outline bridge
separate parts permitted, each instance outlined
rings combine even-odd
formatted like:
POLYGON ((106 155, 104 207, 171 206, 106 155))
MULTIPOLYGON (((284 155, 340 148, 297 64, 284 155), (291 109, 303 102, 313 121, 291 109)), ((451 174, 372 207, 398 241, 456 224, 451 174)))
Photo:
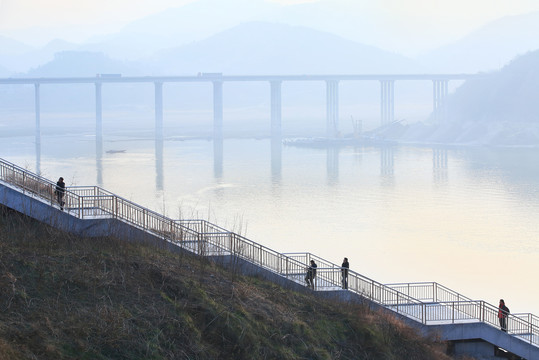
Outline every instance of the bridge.
POLYGON ((498 323, 498 308, 484 301, 471 299, 436 282, 420 283, 382 284, 350 269, 348 276, 348 288, 343 290, 340 266, 311 253, 280 253, 256 242, 204 220, 172 219, 123 198, 97 186, 82 186, 68 187, 65 194, 64 211, 60 210, 54 194, 56 183, 0 158, 0 204, 62 230, 82 236, 114 236, 127 241, 148 241, 172 251, 182 251, 209 258, 247 274, 257 274, 286 287, 300 291, 312 291, 317 295, 340 301, 364 303, 393 313, 426 335, 434 335, 453 344, 455 353, 497 359, 495 353, 501 351, 526 359, 539 359, 539 317, 529 313, 509 314, 506 332, 500 331, 498 323), (318 269, 313 290, 304 286, 305 268, 311 259, 317 261, 318 269))
POLYGON ((99 74, 94 77, 62 77, 40 78, 0 78, 0 85, 34 85, 35 89, 34 102, 35 100, 36 138, 38 138, 41 131, 40 120, 40 86, 50 84, 95 84, 96 139, 102 138, 102 88, 103 84, 120 83, 153 83, 155 98, 155 139, 163 139, 163 83, 179 83, 208 82, 213 84, 213 135, 215 139, 222 139, 223 133, 223 82, 267 82, 270 86, 270 102, 271 134, 272 138, 281 138, 282 108, 282 97, 281 90, 283 82, 326 82, 326 135, 329 139, 338 135, 339 131, 339 83, 345 81, 378 81, 380 85, 380 118, 382 126, 394 122, 394 85, 396 81, 407 81, 414 80, 433 82, 433 116, 436 121, 442 122, 445 118, 445 103, 448 92, 449 81, 462 80, 468 80, 485 76, 478 74, 381 74, 301 75, 223 75, 219 73, 200 73, 195 76, 133 76, 125 77, 120 74, 99 74))

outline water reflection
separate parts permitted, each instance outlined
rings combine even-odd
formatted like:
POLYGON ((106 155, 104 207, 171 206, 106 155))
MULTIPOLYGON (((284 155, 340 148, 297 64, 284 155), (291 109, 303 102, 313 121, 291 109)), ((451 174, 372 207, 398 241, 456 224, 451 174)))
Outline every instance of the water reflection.
POLYGON ((282 174, 282 138, 278 136, 271 139, 271 171, 272 183, 277 184, 281 182, 282 174))
POLYGON ((385 185, 394 185, 394 146, 381 146, 380 149, 380 170, 382 182, 385 185))
POLYGON ((103 187, 103 140, 102 136, 96 136, 96 173, 97 177, 96 181, 98 186, 103 187))
POLYGON ((340 148, 338 147, 329 146, 326 151, 326 159, 327 175, 328 185, 334 185, 338 183, 339 175, 339 158, 340 148))
POLYGON ((162 137, 157 137, 155 140, 155 157, 156 179, 156 190, 160 191, 164 190, 164 170, 163 168, 164 164, 163 159, 164 145, 164 141, 162 137))
POLYGON ((224 141, 222 137, 214 137, 213 142, 213 148, 214 160, 213 158, 214 177, 217 179, 221 179, 223 176, 223 171, 224 145, 224 141))
POLYGON ((36 174, 41 175, 41 137, 39 133, 36 133, 35 143, 36 163, 36 174))
POLYGON ((448 167, 448 156, 447 149, 434 148, 432 149, 433 161, 433 180, 435 184, 444 184, 448 182, 447 165, 448 167))

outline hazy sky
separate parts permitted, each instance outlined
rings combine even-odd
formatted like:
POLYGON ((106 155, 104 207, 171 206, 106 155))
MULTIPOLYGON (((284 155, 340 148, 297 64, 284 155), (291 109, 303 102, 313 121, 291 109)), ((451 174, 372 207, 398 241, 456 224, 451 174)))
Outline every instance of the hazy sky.
MULTIPOLYGON (((68 41, 76 41, 95 34, 101 34, 118 30, 128 22, 152 13, 158 12, 170 7, 177 7, 195 0, 28 0, 0 0, 0 35, 16 38, 15 34, 24 33, 24 29, 35 27, 60 28, 77 26, 79 28, 63 32, 68 41)), ((333 6, 344 11, 372 11, 385 14, 386 18, 392 19, 394 25, 411 34, 425 31, 431 25, 444 40, 456 39, 487 22, 504 16, 539 11, 539 0, 366 0, 317 0, 329 2, 333 6)), ((293 0, 266 0, 276 3, 289 4, 318 1, 293 0)), ((53 36, 63 33, 58 30, 53 36)))

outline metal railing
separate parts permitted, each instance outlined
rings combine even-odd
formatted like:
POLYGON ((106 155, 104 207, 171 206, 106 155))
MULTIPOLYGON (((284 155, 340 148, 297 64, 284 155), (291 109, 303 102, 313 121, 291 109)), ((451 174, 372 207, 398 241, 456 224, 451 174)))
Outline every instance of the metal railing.
POLYGON ((416 283, 403 283, 385 284, 385 285, 408 295, 422 301, 433 302, 465 301, 470 301, 473 300, 460 294, 442 285, 435 282, 418 282, 416 283))
MULTIPOLYGON (((65 203, 64 209, 71 215, 82 219, 89 218, 114 218, 141 229, 201 256, 230 255, 242 259, 301 284, 305 284, 306 267, 313 259, 318 265, 315 281, 315 289, 320 291, 337 290, 343 288, 343 274, 340 266, 310 253, 280 253, 221 227, 204 220, 174 220, 96 186, 75 186, 66 188, 64 199, 65 203)), ((483 301, 473 300, 435 282, 387 284, 382 284, 348 269, 347 289, 369 300, 426 325, 471 322, 482 322, 498 328, 498 308, 483 301)), ((56 184, 0 158, 0 180, 23 193, 36 198, 52 206, 58 206, 54 192, 56 184)), ((506 331, 534 345, 539 346, 539 317, 532 314, 509 314, 506 331)))

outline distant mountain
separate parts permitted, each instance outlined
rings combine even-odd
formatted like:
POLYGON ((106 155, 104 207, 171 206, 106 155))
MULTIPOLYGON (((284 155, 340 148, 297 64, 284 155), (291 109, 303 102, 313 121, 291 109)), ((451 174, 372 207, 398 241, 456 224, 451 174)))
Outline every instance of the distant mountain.
POLYGON ((2 36, 0 36, 0 56, 10 56, 22 54, 31 51, 33 48, 30 46, 18 41, 2 36))
POLYGON ((17 63, 18 65, 18 59, 24 54, 34 50, 32 47, 23 43, 6 37, 0 36, 0 67, 4 70, 0 70, 0 76, 6 76, 6 74, 9 74, 18 70, 17 63))
POLYGON ((222 72, 228 74, 280 74, 367 73, 416 72, 420 69, 412 60, 402 56, 348 40, 335 35, 307 28, 274 23, 252 22, 242 24, 201 41, 160 52, 152 60, 157 72, 172 74, 194 74, 200 72, 222 72))
POLYGON ((103 51, 114 58, 122 58, 137 59, 143 56, 149 56, 159 50, 176 47, 206 38, 244 22, 260 18, 263 14, 281 6, 261 0, 199 0, 179 7, 167 9, 132 22, 115 34, 93 38, 84 45, 82 49, 103 51))
POLYGON ((142 56, 147 56, 158 50, 175 47, 199 41, 245 22, 260 22, 281 23, 293 26, 301 26, 333 34, 353 41, 386 49, 396 49, 400 51, 418 51, 413 47, 425 42, 443 42, 444 36, 435 24, 425 24, 430 30, 425 32, 423 27, 415 23, 413 25, 401 23, 397 26, 390 14, 378 11, 368 4, 351 11, 348 0, 322 0, 290 5, 283 5, 262 0, 198 0, 179 7, 167 9, 132 22, 114 34, 96 37, 87 42, 88 50, 99 50, 117 58, 137 59, 142 56), (403 41, 403 35, 408 37, 414 41, 403 41))
POLYGON ((26 75, 30 77, 45 77, 94 76, 99 73, 122 73, 126 75, 140 75, 141 71, 137 64, 129 62, 114 60, 99 52, 73 51, 63 51, 55 54, 53 60, 30 71, 26 75))
POLYGON ((48 43, 45 47, 38 49, 27 47, 22 48, 20 52, 9 55, 1 56, 0 59, 0 65, 13 71, 14 72, 23 73, 28 71, 29 69, 34 68, 53 60, 55 53, 60 51, 73 50, 77 48, 77 45, 61 40, 55 40, 48 43))
POLYGON ((505 17, 492 22, 471 33, 459 41, 433 51, 423 56, 418 59, 422 64, 434 71, 455 72, 465 72, 474 73, 480 71, 488 71, 500 69, 516 56, 539 49, 539 12, 534 12, 529 14, 505 17))

